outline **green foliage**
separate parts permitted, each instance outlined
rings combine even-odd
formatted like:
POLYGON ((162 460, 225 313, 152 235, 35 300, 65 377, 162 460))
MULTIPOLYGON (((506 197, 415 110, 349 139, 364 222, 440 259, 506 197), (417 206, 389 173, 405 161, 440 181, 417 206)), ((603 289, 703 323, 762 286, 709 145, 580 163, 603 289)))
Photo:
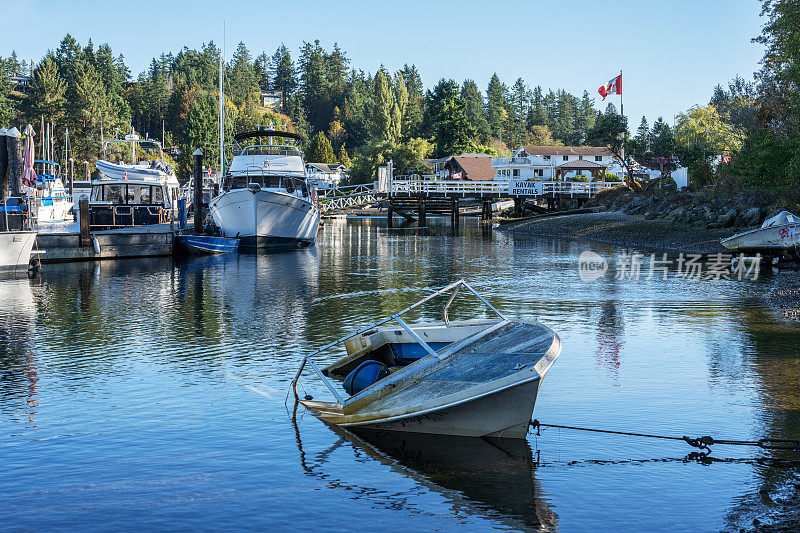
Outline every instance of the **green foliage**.
POLYGON ((319 131, 312 139, 305 151, 305 158, 308 162, 319 163, 326 163, 330 164, 338 162, 337 160, 330 142, 324 134, 324 132, 319 131))
POLYGON ((66 107, 66 85, 60 75, 56 64, 51 56, 46 56, 33 72, 32 83, 29 99, 29 117, 44 116, 46 120, 58 122, 63 115, 66 107))

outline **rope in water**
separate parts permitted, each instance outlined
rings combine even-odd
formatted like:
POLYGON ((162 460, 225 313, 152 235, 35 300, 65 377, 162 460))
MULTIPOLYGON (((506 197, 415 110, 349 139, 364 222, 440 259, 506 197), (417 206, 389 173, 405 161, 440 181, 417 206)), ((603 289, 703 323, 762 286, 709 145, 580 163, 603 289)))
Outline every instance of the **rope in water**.
POLYGON ((536 429, 536 435, 540 435, 540 428, 545 427, 610 434, 680 441, 684 441, 691 446, 709 451, 710 446, 715 444, 726 445, 752 446, 770 450, 788 450, 800 452, 800 439, 787 439, 765 438, 756 441, 723 439, 719 439, 709 436, 703 436, 696 438, 685 436, 673 436, 601 429, 542 423, 535 419, 531 420, 531 430, 536 429))

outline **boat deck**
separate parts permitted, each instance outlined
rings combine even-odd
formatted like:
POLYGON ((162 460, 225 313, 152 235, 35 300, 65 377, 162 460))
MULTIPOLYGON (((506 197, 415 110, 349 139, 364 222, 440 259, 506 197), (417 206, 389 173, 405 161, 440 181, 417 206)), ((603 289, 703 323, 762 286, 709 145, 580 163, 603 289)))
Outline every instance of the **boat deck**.
POLYGON ((418 377, 409 374, 407 383, 398 383, 399 390, 383 387, 372 392, 369 396, 379 396, 365 404, 366 397, 358 400, 365 411, 382 411, 400 408, 411 410, 415 406, 436 398, 458 393, 479 385, 495 381, 534 367, 553 345, 555 334, 543 325, 518 322, 510 322, 456 351, 441 361, 435 362, 418 377))

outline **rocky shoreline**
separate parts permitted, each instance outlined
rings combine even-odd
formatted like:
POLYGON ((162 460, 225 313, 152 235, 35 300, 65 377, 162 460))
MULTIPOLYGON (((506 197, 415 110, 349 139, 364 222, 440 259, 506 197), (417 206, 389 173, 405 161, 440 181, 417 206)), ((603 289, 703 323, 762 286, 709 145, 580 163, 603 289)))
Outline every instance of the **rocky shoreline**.
POLYGON ((666 220, 646 219, 642 217, 614 211, 557 216, 550 216, 525 220, 503 226, 502 231, 518 234, 576 239, 582 239, 628 247, 639 247, 657 250, 699 254, 710 254, 726 252, 719 242, 734 233, 729 229, 708 229, 698 226, 666 220))

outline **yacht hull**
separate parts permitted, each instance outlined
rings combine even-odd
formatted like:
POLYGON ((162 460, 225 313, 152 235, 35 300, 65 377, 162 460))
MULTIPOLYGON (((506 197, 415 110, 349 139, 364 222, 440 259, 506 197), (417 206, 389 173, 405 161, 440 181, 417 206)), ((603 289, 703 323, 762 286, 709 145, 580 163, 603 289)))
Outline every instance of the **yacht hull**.
POLYGON ((9 232, 0 232, 0 272, 27 272, 28 267, 30 262, 31 252, 35 242, 36 232, 28 231, 13 231, 9 232))
MULTIPOLYGON (((35 216, 37 223, 57 222, 61 222, 71 218, 69 214, 73 206, 70 196, 62 199, 50 200, 49 205, 37 205, 35 208, 35 216)), ((42 199, 38 199, 38 203, 44 204, 42 199)))
POLYGON ((315 204, 307 200, 283 191, 265 190, 234 189, 223 193, 212 200, 209 205, 209 211, 215 223, 223 232, 224 237, 240 237, 240 248, 287 248, 307 246, 314 242, 320 221, 320 213, 315 204))

